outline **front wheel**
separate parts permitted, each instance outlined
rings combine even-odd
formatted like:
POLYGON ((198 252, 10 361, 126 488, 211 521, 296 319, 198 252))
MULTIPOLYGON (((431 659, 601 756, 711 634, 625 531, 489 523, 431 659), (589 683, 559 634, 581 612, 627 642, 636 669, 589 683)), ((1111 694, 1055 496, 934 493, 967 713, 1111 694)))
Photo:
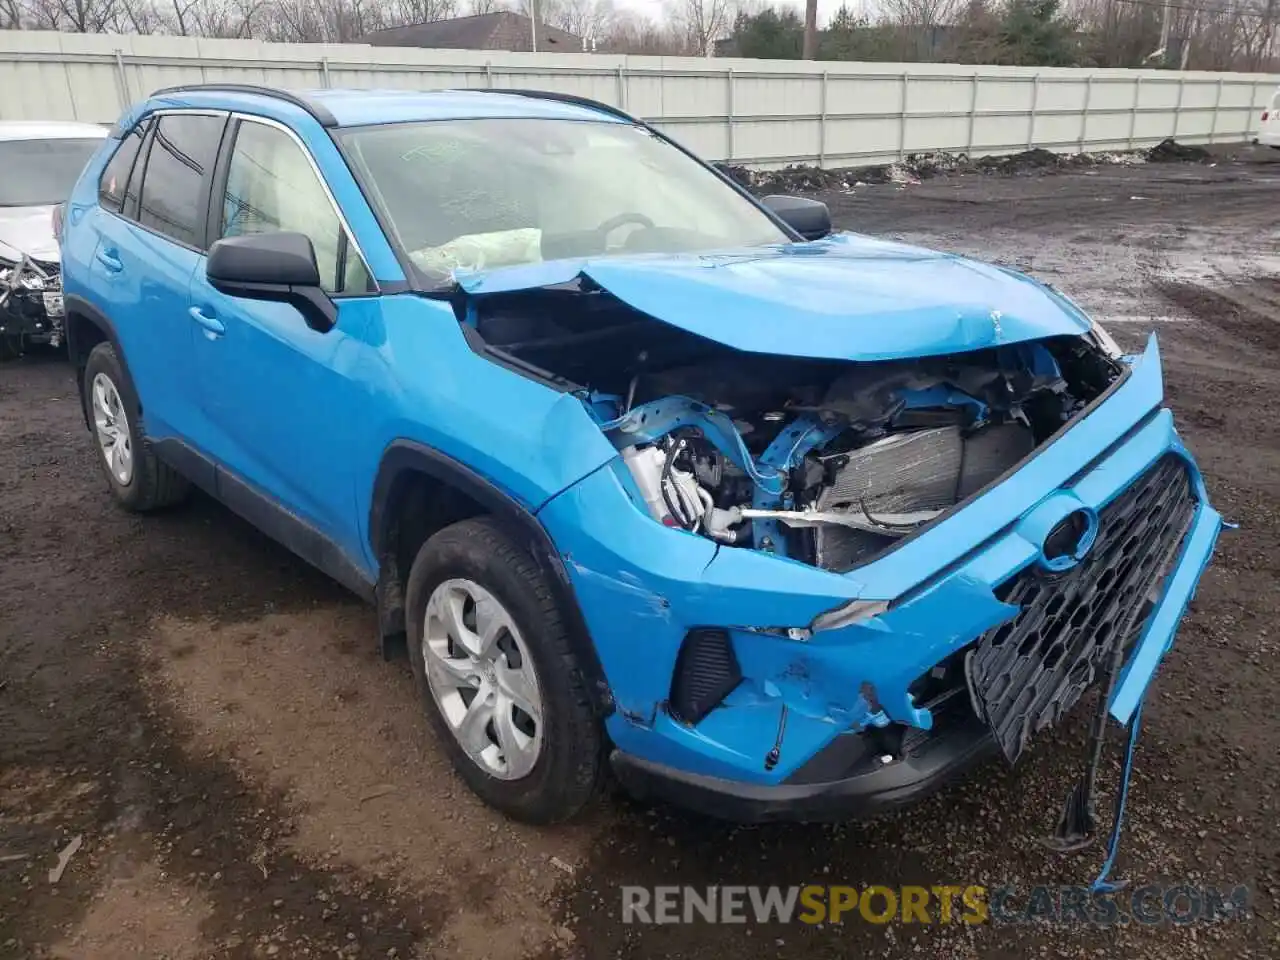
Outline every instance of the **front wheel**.
POLYGON ((23 353, 22 344, 22 338, 20 334, 0 334, 0 362, 13 360, 18 358, 23 353))
POLYGON ((456 523, 432 536, 421 547, 410 572, 406 596, 410 659, 425 711, 461 778, 486 802, 517 820, 542 824, 566 820, 580 811, 596 793, 603 771, 603 732, 593 711, 552 590, 534 560, 489 517, 456 523))

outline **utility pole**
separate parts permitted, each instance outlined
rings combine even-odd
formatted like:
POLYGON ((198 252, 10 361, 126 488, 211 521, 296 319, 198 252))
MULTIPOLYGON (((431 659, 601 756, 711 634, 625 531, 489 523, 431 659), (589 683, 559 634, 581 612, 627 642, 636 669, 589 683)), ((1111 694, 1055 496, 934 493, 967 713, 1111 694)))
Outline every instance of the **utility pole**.
POLYGON ((802 58, 808 60, 815 60, 817 55, 817 29, 816 25, 817 15, 817 0, 806 0, 805 24, 803 40, 803 47, 802 58))
POLYGON ((537 5, 536 0, 529 0, 531 28, 531 52, 537 53, 537 5))

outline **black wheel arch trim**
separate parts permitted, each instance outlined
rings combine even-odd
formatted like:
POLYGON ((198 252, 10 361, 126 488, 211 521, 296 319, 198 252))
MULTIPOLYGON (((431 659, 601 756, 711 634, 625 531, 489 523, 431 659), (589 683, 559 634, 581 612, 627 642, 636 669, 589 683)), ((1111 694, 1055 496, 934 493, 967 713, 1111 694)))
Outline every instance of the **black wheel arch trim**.
POLYGON ((498 519, 508 531, 518 539, 548 578, 562 613, 566 630, 594 709, 602 718, 613 713, 615 707, 605 674, 561 556, 542 524, 533 513, 482 475, 453 458, 427 445, 409 439, 396 439, 385 449, 375 481, 369 519, 369 538, 375 557, 382 561, 390 536, 389 500, 397 478, 407 472, 417 472, 456 488, 498 519))
MULTIPOLYGON (((128 360, 120 343, 115 326, 106 314, 90 301, 79 295, 72 294, 65 297, 64 324, 64 335, 68 355, 76 371, 77 388, 81 401, 81 412, 87 429, 92 429, 84 399, 83 366, 80 362, 80 353, 76 339, 76 324, 71 322, 73 315, 82 317, 99 330, 112 346, 131 393, 141 407, 142 400, 128 364, 128 360)), ((140 432, 145 432, 143 423, 139 423, 140 432)), ((131 411, 136 417, 142 411, 131 411)))

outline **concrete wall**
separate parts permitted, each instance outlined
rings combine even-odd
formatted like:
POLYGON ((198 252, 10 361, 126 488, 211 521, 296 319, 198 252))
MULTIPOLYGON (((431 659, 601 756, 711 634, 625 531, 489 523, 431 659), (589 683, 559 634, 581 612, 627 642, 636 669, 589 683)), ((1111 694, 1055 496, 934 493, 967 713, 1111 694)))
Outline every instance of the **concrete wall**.
POLYGON ((942 150, 980 155, 1015 152, 1035 145, 1057 151, 1110 150, 1149 146, 1170 135, 1189 143, 1240 141, 1250 137, 1280 78, 1258 74, 906 64, 775 61, 375 48, 363 45, 275 44, 252 41, 0 31, 0 119, 76 119, 111 123, 127 102, 141 99, 157 88, 183 83, 233 81, 303 89, 324 87, 437 88, 538 88, 582 95, 615 104, 651 122, 708 159, 767 166, 801 163, 842 166, 888 161, 912 152, 942 150))

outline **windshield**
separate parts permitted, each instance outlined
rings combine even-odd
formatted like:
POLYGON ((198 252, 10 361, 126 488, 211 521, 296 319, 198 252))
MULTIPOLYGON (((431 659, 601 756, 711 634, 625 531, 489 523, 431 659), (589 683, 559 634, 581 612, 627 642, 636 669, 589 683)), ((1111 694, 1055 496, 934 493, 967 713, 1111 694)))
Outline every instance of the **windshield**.
POLYGON ((0 179, 0 207, 49 205, 65 202, 85 165, 102 142, 98 139, 59 139, 0 140, 0 169, 5 173, 0 179))
POLYGON ((762 211, 694 159, 642 127, 625 123, 521 118, 451 120, 350 129, 341 135, 348 155, 359 168, 401 246, 432 283, 446 282, 452 273, 566 258, 641 253, 678 253, 787 242, 791 239, 762 211))

